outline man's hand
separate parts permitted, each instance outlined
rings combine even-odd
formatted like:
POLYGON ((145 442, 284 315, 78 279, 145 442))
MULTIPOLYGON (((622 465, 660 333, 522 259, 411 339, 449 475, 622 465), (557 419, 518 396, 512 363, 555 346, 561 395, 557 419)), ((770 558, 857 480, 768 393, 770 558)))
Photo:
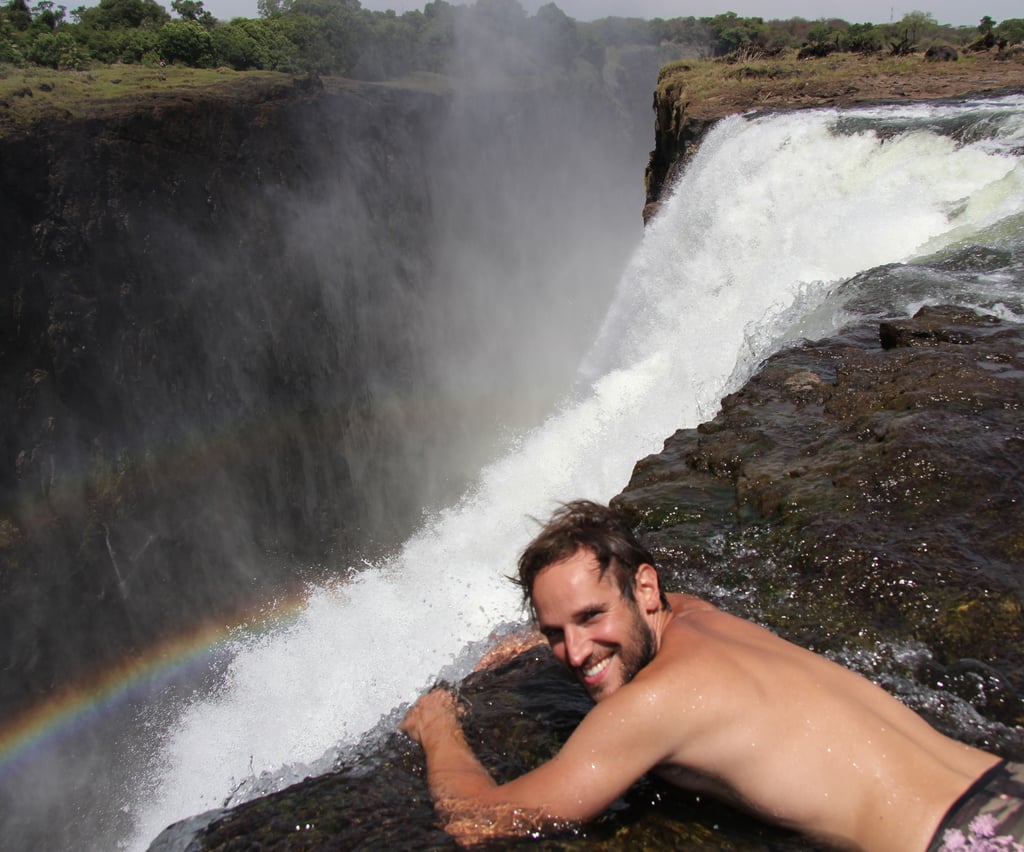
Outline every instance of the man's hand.
POLYGON ((448 830, 456 838, 468 840, 493 830, 492 808, 482 803, 482 798, 493 791, 497 785, 476 758, 465 740, 459 720, 456 699, 447 689, 435 689, 420 699, 399 725, 400 730, 421 745, 426 757, 428 785, 437 808, 444 819, 448 830))
POLYGON ((535 647, 547 643, 544 637, 536 627, 532 627, 505 637, 499 645, 486 653, 474 668, 475 672, 487 669, 494 669, 522 653, 535 647))
POLYGON ((461 732, 455 700, 451 693, 444 689, 435 689, 420 699, 410 710, 399 726, 401 731, 425 748, 432 743, 455 732, 461 732))
POLYGON ((506 803, 489 801, 496 788, 494 781, 474 756, 463 735, 459 718, 459 710, 455 697, 446 689, 435 689, 420 699, 399 725, 399 729, 422 746, 426 755, 428 785, 438 811, 444 821, 446 829, 460 845, 474 844, 497 837, 521 835, 537 832, 544 821, 506 803))

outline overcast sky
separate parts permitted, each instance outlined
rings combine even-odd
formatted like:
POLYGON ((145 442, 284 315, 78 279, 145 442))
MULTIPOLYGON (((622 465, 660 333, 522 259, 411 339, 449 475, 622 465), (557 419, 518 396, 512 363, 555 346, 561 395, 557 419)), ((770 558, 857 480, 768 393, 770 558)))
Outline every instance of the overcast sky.
MULTIPOLYGON (((975 26, 987 14, 997 22, 1006 18, 1024 17, 1024 8, 1019 0, 979 0, 975 2, 960 0, 555 0, 557 6, 570 16, 581 21, 610 16, 627 16, 647 18, 703 17, 731 11, 743 17, 758 16, 767 19, 785 19, 796 17, 815 20, 826 17, 837 17, 852 23, 887 23, 915 10, 930 12, 940 23, 975 26)), ((238 16, 252 18, 257 17, 256 0, 204 0, 204 7, 219 19, 226 20, 238 16)), ((397 13, 422 9, 428 0, 362 0, 362 7, 373 10, 394 9, 397 13)), ((520 4, 531 14, 551 0, 520 0, 520 4)), ((169 8, 171 0, 160 1, 169 8)), ((458 4, 466 0, 453 0, 458 4)), ((69 8, 79 4, 69 3, 69 8)))

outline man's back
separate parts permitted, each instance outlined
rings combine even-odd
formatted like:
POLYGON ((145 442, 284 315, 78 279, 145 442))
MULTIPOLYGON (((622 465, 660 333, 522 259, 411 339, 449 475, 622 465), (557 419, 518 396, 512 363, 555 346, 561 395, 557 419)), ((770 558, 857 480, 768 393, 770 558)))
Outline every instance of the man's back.
POLYGON ((667 781, 717 794, 770 819, 833 843, 882 850, 924 850, 946 810, 972 781, 996 762, 996 757, 944 737, 906 707, 867 680, 752 623, 728 615, 692 598, 671 596, 674 617, 663 634, 657 656, 634 680, 594 710, 642 716, 636 723, 653 725, 655 734, 670 738, 669 756, 656 769, 667 781))

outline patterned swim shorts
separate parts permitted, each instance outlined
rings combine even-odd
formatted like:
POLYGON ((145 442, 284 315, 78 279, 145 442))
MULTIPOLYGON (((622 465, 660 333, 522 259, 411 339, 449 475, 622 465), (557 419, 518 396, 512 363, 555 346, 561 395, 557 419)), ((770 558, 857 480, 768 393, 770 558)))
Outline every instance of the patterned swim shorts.
POLYGON ((1004 762, 997 764, 981 776, 950 808, 935 834, 927 852, 1024 852, 1024 764, 1004 762))

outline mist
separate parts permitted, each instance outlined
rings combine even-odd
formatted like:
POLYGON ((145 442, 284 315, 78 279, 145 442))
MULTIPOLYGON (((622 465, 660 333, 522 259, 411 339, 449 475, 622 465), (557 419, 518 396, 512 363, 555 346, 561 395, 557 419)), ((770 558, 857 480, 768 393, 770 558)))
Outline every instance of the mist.
POLYGON ((547 64, 543 44, 495 42, 482 19, 466 17, 458 63, 438 94, 374 86, 247 118, 209 108, 199 121, 188 115, 118 136, 118 142, 45 167, 73 203, 40 213, 45 227, 62 218, 60 242, 41 240, 11 259, 12 275, 39 280, 48 300, 26 324, 44 324, 61 300, 92 300, 89 322, 67 323, 66 366, 52 370, 31 411, 57 423, 35 463, 43 498, 25 486, 8 496, 24 523, 29 557, 47 566, 45 576, 24 573, 4 609, 6 668, 18 672, 4 695, 12 717, 48 699, 67 702, 64 712, 13 742, 0 769, 4 837, 16 848, 110 849, 131 837, 137 800, 159 792, 163 743, 188 702, 219 687, 229 655, 223 639, 262 629, 314 584, 350 581, 473 486, 479 471, 567 399, 642 228, 643 174, 654 133, 649 97, 663 56, 655 51, 573 68, 547 64), (220 626, 184 664, 167 659, 158 673, 145 668, 163 643, 189 640, 208 623, 220 626), (83 524, 84 550, 61 512, 83 524), (151 131, 160 148, 130 141, 151 131), (72 533, 47 538, 55 522, 72 533))

